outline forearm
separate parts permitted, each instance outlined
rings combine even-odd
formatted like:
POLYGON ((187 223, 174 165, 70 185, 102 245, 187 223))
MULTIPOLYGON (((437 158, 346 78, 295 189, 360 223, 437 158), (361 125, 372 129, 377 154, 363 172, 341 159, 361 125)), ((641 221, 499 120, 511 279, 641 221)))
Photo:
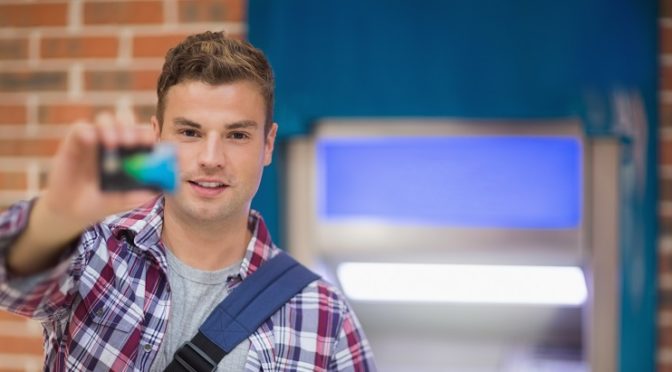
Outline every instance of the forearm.
POLYGON ((87 227, 69 218, 60 215, 49 208, 43 200, 38 199, 35 203, 30 214, 27 227, 8 249, 6 258, 7 268, 12 275, 19 276, 25 276, 39 273, 56 265, 64 252, 81 233, 87 227))
MULTIPOLYGON (((0 213, 0 309, 7 310, 28 317, 44 321, 68 304, 74 289, 77 285, 77 280, 71 280, 77 277, 77 271, 83 256, 79 255, 79 244, 70 244, 69 248, 60 249, 55 252, 61 252, 59 257, 43 261, 50 263, 39 270, 39 274, 30 274, 21 275, 10 268, 8 258, 15 252, 28 256, 34 246, 29 245, 27 250, 21 249, 15 250, 17 242, 27 243, 30 239, 24 240, 20 239, 29 236, 27 229, 36 204, 23 201, 11 206, 7 211, 0 213)), ((42 255, 41 251, 35 250, 35 259, 42 255)))

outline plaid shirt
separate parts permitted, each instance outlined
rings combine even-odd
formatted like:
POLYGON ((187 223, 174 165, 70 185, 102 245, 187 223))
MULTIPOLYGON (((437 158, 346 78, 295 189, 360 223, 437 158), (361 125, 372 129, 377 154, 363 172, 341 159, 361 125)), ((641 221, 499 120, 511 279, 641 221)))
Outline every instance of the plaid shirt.
MULTIPOLYGON (((26 226, 30 209, 30 202, 18 202, 0 216, 0 308, 42 321, 45 339, 45 371, 149 371, 166 332, 171 302, 171 294, 166 273, 168 269, 164 246, 160 239, 163 220, 163 197, 144 206, 124 214, 110 217, 86 230, 77 243, 65 253, 60 263, 48 271, 30 279, 9 277, 5 261, 7 248, 26 226)), ((312 283, 288 302, 250 336, 250 346, 245 371, 372 371, 376 369, 368 342, 357 319, 338 290, 320 279, 312 283)), ((231 290, 277 252, 261 216, 252 210, 249 220, 249 227, 253 233, 238 276, 228 284, 231 290)))

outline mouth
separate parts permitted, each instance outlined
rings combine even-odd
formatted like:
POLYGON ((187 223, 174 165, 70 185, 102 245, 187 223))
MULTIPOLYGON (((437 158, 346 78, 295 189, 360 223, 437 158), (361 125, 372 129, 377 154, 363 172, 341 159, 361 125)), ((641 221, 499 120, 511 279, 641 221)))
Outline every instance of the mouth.
POLYGON ((188 182, 193 185, 204 188, 216 189, 228 186, 226 184, 222 182, 210 181, 195 181, 189 180, 188 182))
POLYGON ((189 180, 187 181, 190 185, 192 190, 199 196, 208 198, 217 196, 230 186, 224 182, 213 180, 189 180))

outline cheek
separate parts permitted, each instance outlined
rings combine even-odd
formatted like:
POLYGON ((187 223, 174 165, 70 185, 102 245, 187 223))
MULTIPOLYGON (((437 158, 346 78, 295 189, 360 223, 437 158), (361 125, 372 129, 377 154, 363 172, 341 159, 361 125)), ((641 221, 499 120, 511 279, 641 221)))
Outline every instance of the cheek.
POLYGON ((238 173, 244 173, 245 177, 250 178, 257 178, 263 167, 263 162, 264 156, 260 156, 258 152, 242 151, 230 155, 230 160, 228 163, 230 169, 234 169, 238 171, 238 173))
POLYGON ((196 155, 195 146, 190 146, 182 144, 178 148, 177 159, 181 169, 188 169, 192 163, 196 162, 197 158, 196 155))

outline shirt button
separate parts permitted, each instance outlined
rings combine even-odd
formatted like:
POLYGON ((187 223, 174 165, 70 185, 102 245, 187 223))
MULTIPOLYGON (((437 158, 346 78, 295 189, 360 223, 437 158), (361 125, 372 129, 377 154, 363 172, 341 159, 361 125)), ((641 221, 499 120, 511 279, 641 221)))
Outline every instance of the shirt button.
POLYGON ((104 311, 102 307, 100 308, 99 308, 95 311, 95 315, 98 317, 102 316, 104 311))
POLYGON ((151 351, 152 349, 152 348, 151 344, 145 344, 143 347, 144 351, 147 352, 151 351))

